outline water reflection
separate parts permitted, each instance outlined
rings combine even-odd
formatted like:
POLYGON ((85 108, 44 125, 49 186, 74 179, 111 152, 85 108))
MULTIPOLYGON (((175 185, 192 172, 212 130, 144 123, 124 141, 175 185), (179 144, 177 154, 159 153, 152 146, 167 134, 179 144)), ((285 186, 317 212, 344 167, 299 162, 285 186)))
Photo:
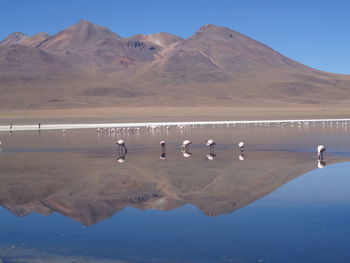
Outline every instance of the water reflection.
POLYGON ((216 155, 213 151, 212 153, 208 153, 206 156, 205 160, 210 160, 210 161, 215 159, 216 155))
POLYGON ((245 159, 245 155, 243 151, 239 156, 238 158, 240 161, 244 161, 245 159))
MULTIPOLYGON (((212 160, 217 156, 214 152, 205 154, 206 148, 196 149, 199 153, 188 160, 179 157, 174 148, 174 154, 169 162, 157 161, 157 149, 132 152, 126 163, 127 148, 121 147, 117 161, 124 164, 116 168, 112 157, 114 153, 108 151, 29 153, 5 153, 0 160, 0 204, 17 216, 25 216, 33 212, 48 215, 56 211, 85 225, 91 225, 112 216, 127 207, 134 207, 138 209, 145 209, 170 210, 188 204, 192 204, 199 208, 205 215, 214 216, 230 213, 266 195, 287 182, 315 168, 314 153, 270 151, 250 151, 248 160, 244 158, 244 152, 239 155, 244 162, 233 162, 231 149, 217 151, 220 158, 215 158, 216 162, 207 162, 200 157, 207 156, 206 160, 212 160)), ((193 156, 189 151, 183 151, 183 157, 193 156)), ((319 160, 318 167, 326 165, 324 161, 319 160)), ((330 159, 330 164, 343 159, 330 159)))
POLYGON ((119 155, 116 160, 117 160, 118 163, 124 163, 126 159, 127 151, 126 147, 125 150, 120 151, 119 154, 119 155))
POLYGON ((183 149, 181 149, 181 150, 183 157, 187 158, 192 156, 192 154, 189 150, 183 149))
POLYGON ((318 166, 317 164, 318 168, 324 168, 325 167, 327 163, 323 160, 318 159, 318 166))

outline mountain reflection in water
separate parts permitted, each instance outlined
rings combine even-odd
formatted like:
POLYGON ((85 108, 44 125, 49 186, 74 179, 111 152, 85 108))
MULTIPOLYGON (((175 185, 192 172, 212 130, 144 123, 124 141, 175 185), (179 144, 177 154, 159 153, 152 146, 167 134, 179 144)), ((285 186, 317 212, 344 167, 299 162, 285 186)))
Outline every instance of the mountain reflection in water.
MULTIPOLYGON (((65 152, 53 152, 7 153, 2 155, 0 161, 0 175, 1 183, 0 187, 1 205, 16 215, 25 216, 33 212, 48 215, 56 211, 81 223, 88 226, 110 217, 127 207, 133 207, 142 210, 146 209, 169 210, 177 208, 187 204, 192 204, 200 209, 205 215, 214 216, 230 213, 270 193, 287 182, 307 172, 316 168, 318 164, 314 153, 310 153, 287 151, 248 151, 244 154, 230 149, 224 149, 216 150, 217 158, 213 161, 206 161, 207 148, 197 149, 197 153, 190 158, 183 158, 180 152, 170 152, 166 160, 160 160, 155 149, 129 153, 126 161, 126 151, 116 158, 116 154, 109 151, 65 152)), ((340 161, 339 159, 330 159, 330 163, 340 161)))

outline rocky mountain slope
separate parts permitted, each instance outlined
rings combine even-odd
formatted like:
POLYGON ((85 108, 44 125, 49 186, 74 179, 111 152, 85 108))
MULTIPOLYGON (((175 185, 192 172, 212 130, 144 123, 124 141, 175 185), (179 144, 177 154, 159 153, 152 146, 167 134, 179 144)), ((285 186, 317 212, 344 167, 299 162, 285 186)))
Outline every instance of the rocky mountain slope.
POLYGON ((12 34, 0 42, 0 104, 2 109, 15 108, 45 108, 129 105, 201 105, 220 105, 288 103, 295 104, 346 103, 349 99, 350 76, 327 73, 305 66, 286 57, 267 46, 228 28, 212 25, 204 25, 192 36, 186 39, 167 33, 160 33, 148 35, 139 34, 128 38, 124 38, 104 27, 85 21, 79 23, 59 32, 51 37, 43 32, 30 37, 18 32, 12 34))

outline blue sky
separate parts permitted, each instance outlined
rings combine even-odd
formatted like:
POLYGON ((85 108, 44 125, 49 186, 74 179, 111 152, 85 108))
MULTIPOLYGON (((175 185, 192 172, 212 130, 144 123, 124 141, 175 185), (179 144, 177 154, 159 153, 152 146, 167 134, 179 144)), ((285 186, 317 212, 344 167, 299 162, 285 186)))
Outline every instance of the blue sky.
POLYGON ((146 34, 160 32, 167 32, 176 34, 183 37, 189 37, 201 26, 208 23, 229 27, 268 45, 274 49, 291 58, 312 67, 331 72, 350 74, 350 1, 340 0, 244 0, 239 1, 233 0, 149 0, 143 1, 137 0, 15 0, 0 0, 1 5, 0 14, 0 39, 5 38, 8 34, 17 31, 30 35, 39 32, 45 32, 53 34, 83 19, 105 26, 124 37, 140 33, 146 34))

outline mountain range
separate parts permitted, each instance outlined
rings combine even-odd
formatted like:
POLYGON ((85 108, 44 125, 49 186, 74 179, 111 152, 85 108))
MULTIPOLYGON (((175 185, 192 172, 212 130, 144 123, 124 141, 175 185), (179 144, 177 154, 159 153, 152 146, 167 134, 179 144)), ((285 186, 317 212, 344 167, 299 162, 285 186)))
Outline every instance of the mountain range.
POLYGON ((45 33, 41 33, 31 36, 18 32, 11 34, 0 42, 0 104, 2 109, 14 109, 106 106, 201 105, 249 105, 278 103, 283 104, 313 104, 328 103, 332 104, 347 103, 350 98, 350 76, 324 72, 311 68, 286 57, 267 46, 229 28, 209 24, 201 27, 190 37, 185 39, 169 33, 160 33, 148 35, 138 34, 128 38, 124 38, 104 27, 83 20, 78 23, 51 36, 45 33))

